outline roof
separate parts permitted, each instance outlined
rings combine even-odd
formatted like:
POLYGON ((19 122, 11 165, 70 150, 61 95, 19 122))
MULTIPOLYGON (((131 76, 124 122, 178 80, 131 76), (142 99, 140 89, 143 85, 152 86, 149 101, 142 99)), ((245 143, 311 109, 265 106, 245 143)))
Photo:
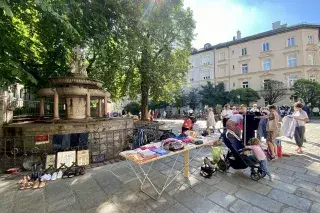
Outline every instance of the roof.
POLYGON ((279 34, 291 31, 302 29, 320 29, 320 25, 318 24, 297 24, 299 25, 294 25, 292 26, 279 28, 277 29, 264 32, 250 36, 242 38, 237 40, 231 41, 226 42, 215 45, 207 49, 204 49, 197 52, 192 53, 191 55, 197 54, 202 52, 209 51, 214 49, 218 49, 223 48, 241 43, 247 42, 253 40, 254 40, 279 34))

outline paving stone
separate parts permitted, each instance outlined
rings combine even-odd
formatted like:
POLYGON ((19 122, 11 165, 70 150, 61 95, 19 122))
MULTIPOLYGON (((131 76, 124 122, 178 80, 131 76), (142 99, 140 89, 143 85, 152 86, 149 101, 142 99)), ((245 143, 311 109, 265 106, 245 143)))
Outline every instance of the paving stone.
POLYGON ((261 208, 267 211, 276 213, 280 212, 280 211, 283 206, 280 202, 273 200, 267 197, 261 195, 257 193, 244 189, 240 189, 239 191, 235 193, 236 197, 237 197, 253 205, 259 206, 261 208))
POLYGON ((302 187, 307 189, 312 190, 316 187, 316 185, 310 182, 303 180, 297 178, 292 184, 297 186, 302 187))
POLYGON ((207 213, 230 213, 230 212, 223 208, 217 205, 207 213))
POLYGON ((13 202, 6 202, 4 203, 0 203, 0 212, 3 213, 11 213, 13 210, 13 204, 14 206, 13 202))
POLYGON ((234 204, 230 206, 230 210, 231 212, 240 213, 267 213, 267 212, 248 203, 244 201, 238 199, 234 204))
POLYGON ((281 168, 289 170, 296 172, 302 173, 306 173, 307 169, 306 171, 306 168, 303 168, 292 166, 282 163, 275 162, 273 165, 279 168, 281 168))
POLYGON ((192 213, 191 211, 179 203, 176 203, 176 204, 170 207, 163 211, 165 212, 162 213, 192 213))
POLYGON ((15 196, 17 192, 17 187, 18 187, 16 184, 15 188, 11 189, 13 191, 5 191, 1 193, 0 194, 0 204, 3 203, 11 202, 13 201, 15 196))
POLYGON ((153 210, 155 212, 161 212, 166 209, 176 204, 178 202, 166 193, 163 193, 161 197, 160 197, 156 200, 153 199, 149 197, 149 199, 144 201, 147 203, 148 207, 149 205, 153 210))
POLYGON ((290 184, 286 183, 276 180, 270 181, 269 179, 263 178, 258 181, 273 188, 275 188, 289 193, 293 193, 297 188, 297 186, 290 184))
POLYGON ((305 174, 296 173, 294 176, 294 177, 310 182, 315 184, 319 184, 320 182, 320 178, 318 177, 316 177, 305 174))
POLYGON ((257 183, 259 182, 255 182, 251 181, 253 182, 249 184, 245 183, 246 184, 240 184, 241 187, 246 188, 250 190, 258 193, 263 195, 267 195, 272 189, 271 187, 263 184, 257 183))
MULTIPOLYGON (((122 213, 122 212, 119 208, 118 206, 111 202, 106 202, 100 205, 100 206, 96 208, 96 210, 93 207, 92 210, 95 210, 95 211, 91 213, 122 213)), ((89 210, 91 211, 91 209, 89 210)))
POLYGON ((194 191, 203 196, 206 197, 210 194, 211 194, 218 189, 205 183, 201 183, 199 184, 194 187, 193 188, 194 191))
MULTIPOLYGON (((82 213, 83 211, 81 209, 79 204, 75 204, 77 205, 70 205, 63 208, 61 208, 53 209, 53 211, 49 213, 82 213)), ((87 211, 85 212, 87 213, 87 211)))
POLYGON ((277 180, 282 181, 280 182, 291 183, 296 179, 293 177, 291 177, 283 175, 278 174, 274 174, 274 179, 277 180))
POLYGON ((232 195, 230 195, 222 191, 218 190, 208 196, 207 198, 217 204, 225 208, 226 208, 237 199, 232 195))
POLYGON ((231 183, 227 181, 223 181, 223 180, 214 185, 213 186, 229 194, 232 194, 239 190, 239 187, 238 186, 231 183))
POLYGON ((292 207, 297 208, 304 211, 307 211, 311 204, 312 203, 308 200, 295 195, 291 194, 275 189, 274 189, 269 193, 268 197, 288 205, 292 207))
POLYGON ((303 197, 309 200, 315 201, 319 201, 320 199, 320 193, 310 190, 303 188, 298 188, 295 193, 298 196, 303 197))
POLYGON ((146 204, 144 200, 139 197, 135 194, 129 191, 121 194, 115 195, 110 199, 114 204, 118 206, 119 209, 121 209, 121 212, 125 213, 134 212, 138 212, 142 210, 140 209, 144 209, 145 211, 146 212, 150 212, 152 209, 146 204))
POLYGON ((296 167, 300 167, 303 168, 307 167, 308 164, 301 162, 290 160, 289 160, 285 162, 285 164, 296 167))
POLYGON ((69 185, 63 182, 65 180, 58 180, 54 182, 52 182, 45 187, 45 198, 48 204, 50 204, 58 201, 61 200, 74 196, 72 190, 69 185))
POLYGON ((288 176, 294 176, 292 175, 296 172, 293 171, 281 168, 277 168, 277 169, 273 171, 275 173, 288 176))
POLYGON ((50 204, 49 203, 47 208, 48 212, 52 212, 60 210, 66 208, 68 206, 72 205, 76 202, 76 198, 74 196, 70 197, 69 197, 55 202, 50 204))
POLYGON ((320 203, 313 203, 313 205, 311 207, 310 213, 319 213, 320 211, 320 203))
POLYGON ((201 198, 203 197, 196 196, 196 193, 190 189, 188 190, 186 190, 179 193, 174 196, 175 199, 184 206, 194 212, 201 213, 206 213, 208 212, 215 207, 215 204, 208 200, 201 198))
POLYGON ((320 194, 320 185, 318 185, 315 187, 315 191, 319 192, 320 194))
POLYGON ((308 213, 306 211, 302 211, 299 209, 298 209, 291 207, 287 207, 283 209, 282 213, 308 213))

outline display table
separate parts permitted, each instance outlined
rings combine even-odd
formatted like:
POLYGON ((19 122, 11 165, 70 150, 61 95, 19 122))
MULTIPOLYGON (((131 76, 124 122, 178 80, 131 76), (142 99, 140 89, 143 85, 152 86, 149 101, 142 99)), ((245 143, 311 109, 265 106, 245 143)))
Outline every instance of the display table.
MULTIPOLYGON (((135 159, 130 155, 136 151, 136 150, 121 152, 120 155, 131 163, 129 163, 131 169, 137 177, 141 184, 140 190, 152 198, 156 200, 161 196, 163 192, 177 177, 179 173, 170 179, 171 174, 173 170, 180 155, 183 154, 184 156, 184 165, 180 172, 181 174, 182 170, 185 178, 189 178, 189 165, 193 158, 190 159, 190 151, 196 149, 198 150, 197 154, 206 146, 214 145, 213 144, 220 139, 220 135, 221 134, 217 133, 211 136, 203 138, 203 144, 198 145, 192 144, 194 143, 189 143, 185 145, 184 149, 177 151, 169 151, 168 154, 163 155, 141 160, 135 159), (175 158, 174 162, 166 179, 164 186, 159 190, 156 188, 149 176, 149 172, 150 172, 154 162, 168 157, 172 157, 173 155, 175 158), (145 190, 143 188, 144 184, 146 180, 149 182, 156 192, 157 196, 155 197, 151 195, 145 190), (144 177, 140 177, 138 173, 134 170, 133 164, 138 166, 142 172, 143 176, 144 177), (149 163, 151 163, 148 169, 144 170, 141 166, 149 163)), ((157 143, 153 143, 149 145, 159 147, 161 146, 161 142, 157 143)))

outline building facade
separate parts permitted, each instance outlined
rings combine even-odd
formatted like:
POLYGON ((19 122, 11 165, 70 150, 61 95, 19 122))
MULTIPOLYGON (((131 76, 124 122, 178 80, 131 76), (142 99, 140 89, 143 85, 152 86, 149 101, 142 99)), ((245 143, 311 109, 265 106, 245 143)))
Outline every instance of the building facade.
MULTIPOLYGON (((320 81, 320 75, 319 32, 320 25, 301 24, 289 27, 285 25, 280 25, 280 21, 273 24, 273 30, 247 37, 241 39, 241 33, 237 31, 237 37, 234 37, 232 41, 212 46, 210 48, 201 50, 197 52, 194 50, 189 59, 191 66, 189 70, 189 87, 195 87, 199 85, 205 84, 208 80, 216 84, 223 82, 227 91, 239 88, 251 88, 258 91, 261 90, 264 82, 270 80, 275 80, 283 82, 289 90, 298 79, 303 78, 315 81, 320 81), (205 64, 207 56, 210 56, 214 63, 209 65, 205 64), (211 77, 207 80, 202 77, 208 70, 211 77)), ((290 91, 286 98, 277 104, 290 104, 290 91)), ((264 100, 260 99, 258 105, 265 105, 264 100)))

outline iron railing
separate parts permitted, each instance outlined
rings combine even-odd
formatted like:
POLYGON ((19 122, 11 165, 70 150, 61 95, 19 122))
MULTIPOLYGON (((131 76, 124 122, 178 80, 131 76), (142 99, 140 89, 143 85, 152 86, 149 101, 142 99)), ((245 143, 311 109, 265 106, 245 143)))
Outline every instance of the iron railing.
POLYGON ((136 124, 134 128, 130 128, 114 130, 110 130, 102 132, 98 132, 84 133, 88 135, 81 142, 81 138, 76 145, 69 144, 69 145, 57 146, 53 141, 55 136, 49 135, 49 143, 43 143, 37 144, 35 136, 8 136, 0 137, 0 170, 16 167, 23 168, 30 171, 33 163, 41 163, 45 164, 46 156, 49 154, 55 154, 60 151, 77 150, 89 150, 90 163, 94 163, 106 161, 113 159, 118 158, 120 152, 131 148, 133 140, 137 134, 139 128, 143 128, 147 136, 149 142, 158 140, 159 136, 159 124, 149 122, 149 126, 147 123, 143 124, 136 124))

